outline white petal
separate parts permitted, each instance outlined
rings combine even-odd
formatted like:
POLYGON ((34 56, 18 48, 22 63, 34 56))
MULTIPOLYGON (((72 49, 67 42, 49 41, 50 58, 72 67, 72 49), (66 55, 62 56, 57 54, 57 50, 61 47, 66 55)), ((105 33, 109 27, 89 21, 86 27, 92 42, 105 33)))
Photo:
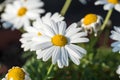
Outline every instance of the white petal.
POLYGON ((51 19, 55 21, 56 22, 57 22, 61 21, 65 18, 63 17, 58 13, 54 13, 51 17, 51 19))
POLYGON ((48 48, 52 46, 52 43, 50 42, 45 42, 43 43, 33 44, 32 47, 33 50, 43 49, 41 50, 48 48))
POLYGON ((120 41, 120 33, 113 31, 111 31, 112 35, 110 37, 111 39, 120 41))
POLYGON ((105 4, 104 6, 104 10, 109 10, 113 8, 115 6, 112 4, 105 4))
POLYGON ((29 11, 31 11, 31 12, 39 14, 44 13, 46 11, 43 9, 33 9, 29 11))
POLYGON ((66 29, 66 33, 77 27, 77 25, 78 24, 74 23, 72 24, 66 29))
POLYGON ((6 80, 6 78, 1 79, 4 80, 6 80))
POLYGON ((120 75, 120 66, 119 64, 117 71, 116 69, 116 73, 120 75))
POLYGON ((21 37, 30 38, 34 36, 36 36, 32 33, 25 33, 21 35, 23 36, 21 37))
POLYGON ((61 57, 60 55, 61 59, 60 57, 62 63, 64 64, 62 65, 68 66, 69 65, 68 60, 68 53, 64 47, 61 47, 61 57))
POLYGON ((23 21, 24 25, 23 24, 24 28, 26 27, 29 27, 30 26, 30 22, 28 18, 27 17, 23 17, 23 21))
POLYGON ((52 54, 52 64, 55 64, 59 58, 60 56, 60 47, 55 47, 55 48, 52 54))
POLYGON ((77 58, 81 58, 81 57, 80 53, 76 50, 70 45, 66 45, 65 48, 68 52, 70 54, 77 58))
POLYGON ((115 47, 111 50, 114 52, 120 51, 120 47, 115 47))
POLYGON ((120 28, 116 26, 114 26, 115 31, 119 33, 120 33, 120 28))
POLYGON ((6 13, 11 14, 15 14, 16 12, 16 10, 14 6, 10 4, 7 4, 5 10, 6 13))
POLYGON ((90 40, 87 38, 78 38, 74 39, 72 39, 71 38, 70 43, 81 43, 88 42, 90 40))
POLYGON ((25 30, 28 32, 31 32, 34 33, 38 31, 34 28, 30 26, 26 27, 25 26, 25 30))
POLYGON ((20 18, 16 18, 13 26, 14 26, 14 28, 19 29, 24 26, 23 25, 21 18, 20 20, 20 18))
POLYGON ((108 2, 104 0, 99 0, 95 2, 95 5, 99 5, 106 4, 108 2))
POLYGON ((78 52, 82 54, 86 54, 86 50, 83 48, 79 46, 72 44, 69 45, 73 47, 74 47, 78 52))
POLYGON ((49 25, 45 25, 44 30, 46 35, 51 36, 49 37, 53 37, 55 34, 54 29, 53 31, 53 27, 52 29, 49 25))
POLYGON ((42 52, 43 56, 43 61, 47 61, 52 55, 53 50, 54 52, 54 47, 51 47, 47 49, 46 48, 45 52, 42 52))
POLYGON ((49 36, 43 35, 39 37, 38 36, 31 39, 33 40, 33 41, 42 43, 45 42, 51 42, 51 38, 49 36))
POLYGON ((53 29, 55 34, 58 34, 59 33, 59 29, 57 24, 53 21, 50 21, 51 25, 52 30, 53 29))
POLYGON ((119 13, 120 11, 120 4, 116 4, 115 7, 115 8, 119 13))
POLYGON ((119 41, 117 42, 115 42, 111 44, 112 47, 117 46, 119 45, 120 48, 120 43, 119 41))
POLYGON ((58 26, 59 26, 59 34, 65 35, 63 34, 65 34, 66 26, 67 26, 65 22, 63 21, 62 20, 58 26))
POLYGON ((70 58, 75 64, 79 65, 80 63, 79 58, 81 57, 77 54, 71 49, 67 46, 65 46, 65 47, 68 52, 70 58))
POLYGON ((26 14, 26 15, 29 19, 34 20, 38 18, 39 16, 39 14, 37 13, 31 12, 33 11, 28 11, 26 14))
POLYGON ((80 28, 74 28, 72 29, 65 33, 67 34, 64 34, 68 37, 70 37, 74 35, 80 31, 82 29, 80 28))
POLYGON ((14 8, 19 9, 21 7, 22 7, 21 1, 15 1, 13 2, 14 8))
POLYGON ((51 25, 50 21, 51 19, 51 15, 53 15, 49 12, 47 13, 46 14, 46 15, 42 17, 42 21, 46 24, 50 26, 51 25))
POLYGON ((4 13, 1 15, 2 21, 7 21, 11 20, 15 18, 16 17, 10 14, 4 13))
POLYGON ((37 57, 37 59, 41 59, 43 55, 41 49, 36 51, 37 57))
POLYGON ((34 9, 44 6, 44 3, 40 1, 41 2, 37 2, 33 1, 32 2, 30 1, 24 5, 26 6, 26 7, 30 9, 34 9), (34 4, 34 5, 33 6, 33 4, 34 4))
POLYGON ((57 64, 58 62, 58 67, 61 68, 63 68, 64 64, 63 66, 61 59, 58 59, 57 64))
POLYGON ((76 33, 76 34, 71 36, 71 37, 69 38, 74 39, 81 37, 87 36, 87 33, 85 32, 79 32, 81 33, 76 33))
POLYGON ((33 26, 36 28, 41 29, 43 29, 45 25, 44 24, 41 20, 40 18, 37 18, 35 22, 33 22, 33 26))

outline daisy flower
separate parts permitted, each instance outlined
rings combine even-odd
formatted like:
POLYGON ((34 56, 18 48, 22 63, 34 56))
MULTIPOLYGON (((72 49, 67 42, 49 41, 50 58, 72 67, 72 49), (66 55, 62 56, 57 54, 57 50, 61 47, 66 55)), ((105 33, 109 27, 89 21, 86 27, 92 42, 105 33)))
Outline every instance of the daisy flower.
POLYGON ((37 59, 41 59, 41 57, 43 61, 47 61, 48 59, 52 58, 52 64, 56 64, 57 63, 59 68, 63 68, 64 66, 68 66, 69 64, 69 59, 70 59, 77 65, 81 64, 80 63, 79 59, 81 59, 82 58, 85 53, 86 55, 86 50, 81 47, 78 46, 73 43, 82 43, 90 41, 88 40, 90 39, 84 37, 87 36, 87 33, 83 32, 81 32, 82 29, 81 28, 77 28, 77 24, 75 23, 72 24, 67 28, 66 22, 62 21, 60 21, 56 23, 55 22, 51 20, 51 26, 47 25, 44 26, 44 31, 40 32, 43 34, 41 37, 37 37, 33 39, 37 43, 33 44, 32 48, 36 50, 37 58, 37 59))
POLYGON ((95 2, 95 5, 104 5, 104 10, 109 10, 113 8, 114 8, 118 11, 120 12, 120 1, 118 0, 99 0, 95 2))
POLYGON ((114 25, 114 30, 111 31, 112 34, 111 34, 110 38, 116 41, 117 42, 115 42, 110 45, 114 48, 112 49, 114 53, 115 52, 119 51, 120 53, 120 28, 115 26, 114 25))
POLYGON ((91 14, 88 14, 83 18, 80 20, 80 26, 83 27, 86 32, 88 32, 90 29, 90 33, 92 33, 93 30, 95 34, 96 37, 97 35, 98 29, 99 31, 102 23, 102 19, 103 20, 101 16, 95 14, 89 13, 91 14))
POLYGON ((38 18, 41 13, 44 13, 44 9, 39 8, 41 7, 45 4, 41 1, 35 0, 27 0, 25 1, 21 0, 17 1, 19 0, 15 1, 14 0, 13 4, 7 4, 5 10, 5 12, 1 15, 2 21, 6 21, 7 22, 3 23, 3 26, 6 28, 11 27, 9 26, 13 25, 12 29, 20 29, 22 27, 30 26, 30 20, 34 20, 38 18))
POLYGON ((116 71, 116 72, 119 76, 120 79, 120 65, 119 65, 117 70, 116 71))
POLYGON ((47 14, 40 19, 39 17, 34 23, 33 21, 33 27, 26 27, 25 30, 27 32, 23 34, 21 39, 20 40, 22 44, 21 47, 25 49, 23 50, 26 51, 30 49, 31 50, 32 50, 31 47, 31 45, 35 43, 35 42, 32 41, 32 38, 37 37, 41 37, 42 33, 41 35, 41 30, 44 30, 42 29, 44 26, 44 24, 46 24, 50 26, 51 26, 50 21, 51 20, 53 20, 55 22, 61 21, 65 18, 63 17, 58 13, 57 12, 52 15, 49 11, 47 14))
POLYGON ((31 80, 27 72, 24 72, 26 71, 22 68, 18 67, 11 67, 13 68, 9 70, 5 77, 6 78, 1 79, 4 80, 31 80))

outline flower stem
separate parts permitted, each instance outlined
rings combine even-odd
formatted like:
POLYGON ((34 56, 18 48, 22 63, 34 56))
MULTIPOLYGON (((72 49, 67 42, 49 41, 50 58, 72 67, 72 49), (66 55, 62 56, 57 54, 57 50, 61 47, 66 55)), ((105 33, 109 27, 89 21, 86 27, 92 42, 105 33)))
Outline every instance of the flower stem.
POLYGON ((48 70, 47 75, 48 77, 50 73, 51 72, 54 65, 52 64, 51 64, 48 70))
POLYGON ((112 14, 113 9, 110 9, 108 12, 106 17, 104 21, 102 27, 101 25, 101 30, 104 30, 105 27, 108 22, 108 21, 110 18, 112 14))
POLYGON ((43 80, 47 80, 47 79, 51 72, 54 65, 52 64, 51 64, 48 70, 46 75, 43 80))
POLYGON ((61 14, 63 17, 66 13, 72 1, 73 0, 66 0, 66 1, 60 13, 61 13, 61 14))

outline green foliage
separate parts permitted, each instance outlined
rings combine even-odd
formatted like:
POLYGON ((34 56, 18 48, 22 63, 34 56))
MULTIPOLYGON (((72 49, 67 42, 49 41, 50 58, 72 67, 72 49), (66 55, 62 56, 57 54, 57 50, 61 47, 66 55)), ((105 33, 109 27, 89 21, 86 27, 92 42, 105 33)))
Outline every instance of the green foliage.
MULTIPOLYGON (((60 69, 56 66, 58 65, 54 65, 54 67, 50 74, 48 78, 48 80, 119 80, 117 73, 116 75, 116 70, 118 66, 120 63, 120 55, 117 53, 113 53, 110 48, 101 47, 96 50, 96 53, 89 53, 89 51, 83 59, 81 59, 81 64, 78 66, 74 64, 71 61, 69 66, 62 69, 60 69)), ((25 71, 26 69, 32 79, 33 80, 43 80, 43 79, 45 76, 49 67, 50 67, 51 61, 49 60, 48 62, 44 62, 40 60, 36 59, 36 57, 35 52, 27 61, 25 65, 24 64, 25 71)))

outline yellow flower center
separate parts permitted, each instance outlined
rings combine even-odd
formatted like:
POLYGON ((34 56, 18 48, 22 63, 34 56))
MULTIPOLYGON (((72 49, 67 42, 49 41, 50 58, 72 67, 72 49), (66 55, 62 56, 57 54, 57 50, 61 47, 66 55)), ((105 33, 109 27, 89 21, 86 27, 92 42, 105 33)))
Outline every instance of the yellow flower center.
POLYGON ((53 45, 63 47, 61 46, 65 46, 67 43, 68 42, 66 37, 62 35, 57 34, 57 36, 56 34, 53 38, 52 36, 51 43, 52 41, 53 45))
POLYGON ((88 25, 97 21, 97 15, 95 14, 87 14, 84 18, 83 23, 86 25, 88 25))
POLYGON ((106 0, 110 3, 115 4, 119 3, 119 0, 106 0))
POLYGON ((10 69, 7 75, 7 80, 24 80, 25 76, 25 73, 21 68, 17 67, 12 67, 14 68, 10 69))
POLYGON ((39 36, 43 35, 39 32, 36 34, 39 36))
POLYGON ((21 7, 18 11, 17 15, 21 17, 22 16, 26 14, 27 10, 27 8, 23 7, 21 7))

